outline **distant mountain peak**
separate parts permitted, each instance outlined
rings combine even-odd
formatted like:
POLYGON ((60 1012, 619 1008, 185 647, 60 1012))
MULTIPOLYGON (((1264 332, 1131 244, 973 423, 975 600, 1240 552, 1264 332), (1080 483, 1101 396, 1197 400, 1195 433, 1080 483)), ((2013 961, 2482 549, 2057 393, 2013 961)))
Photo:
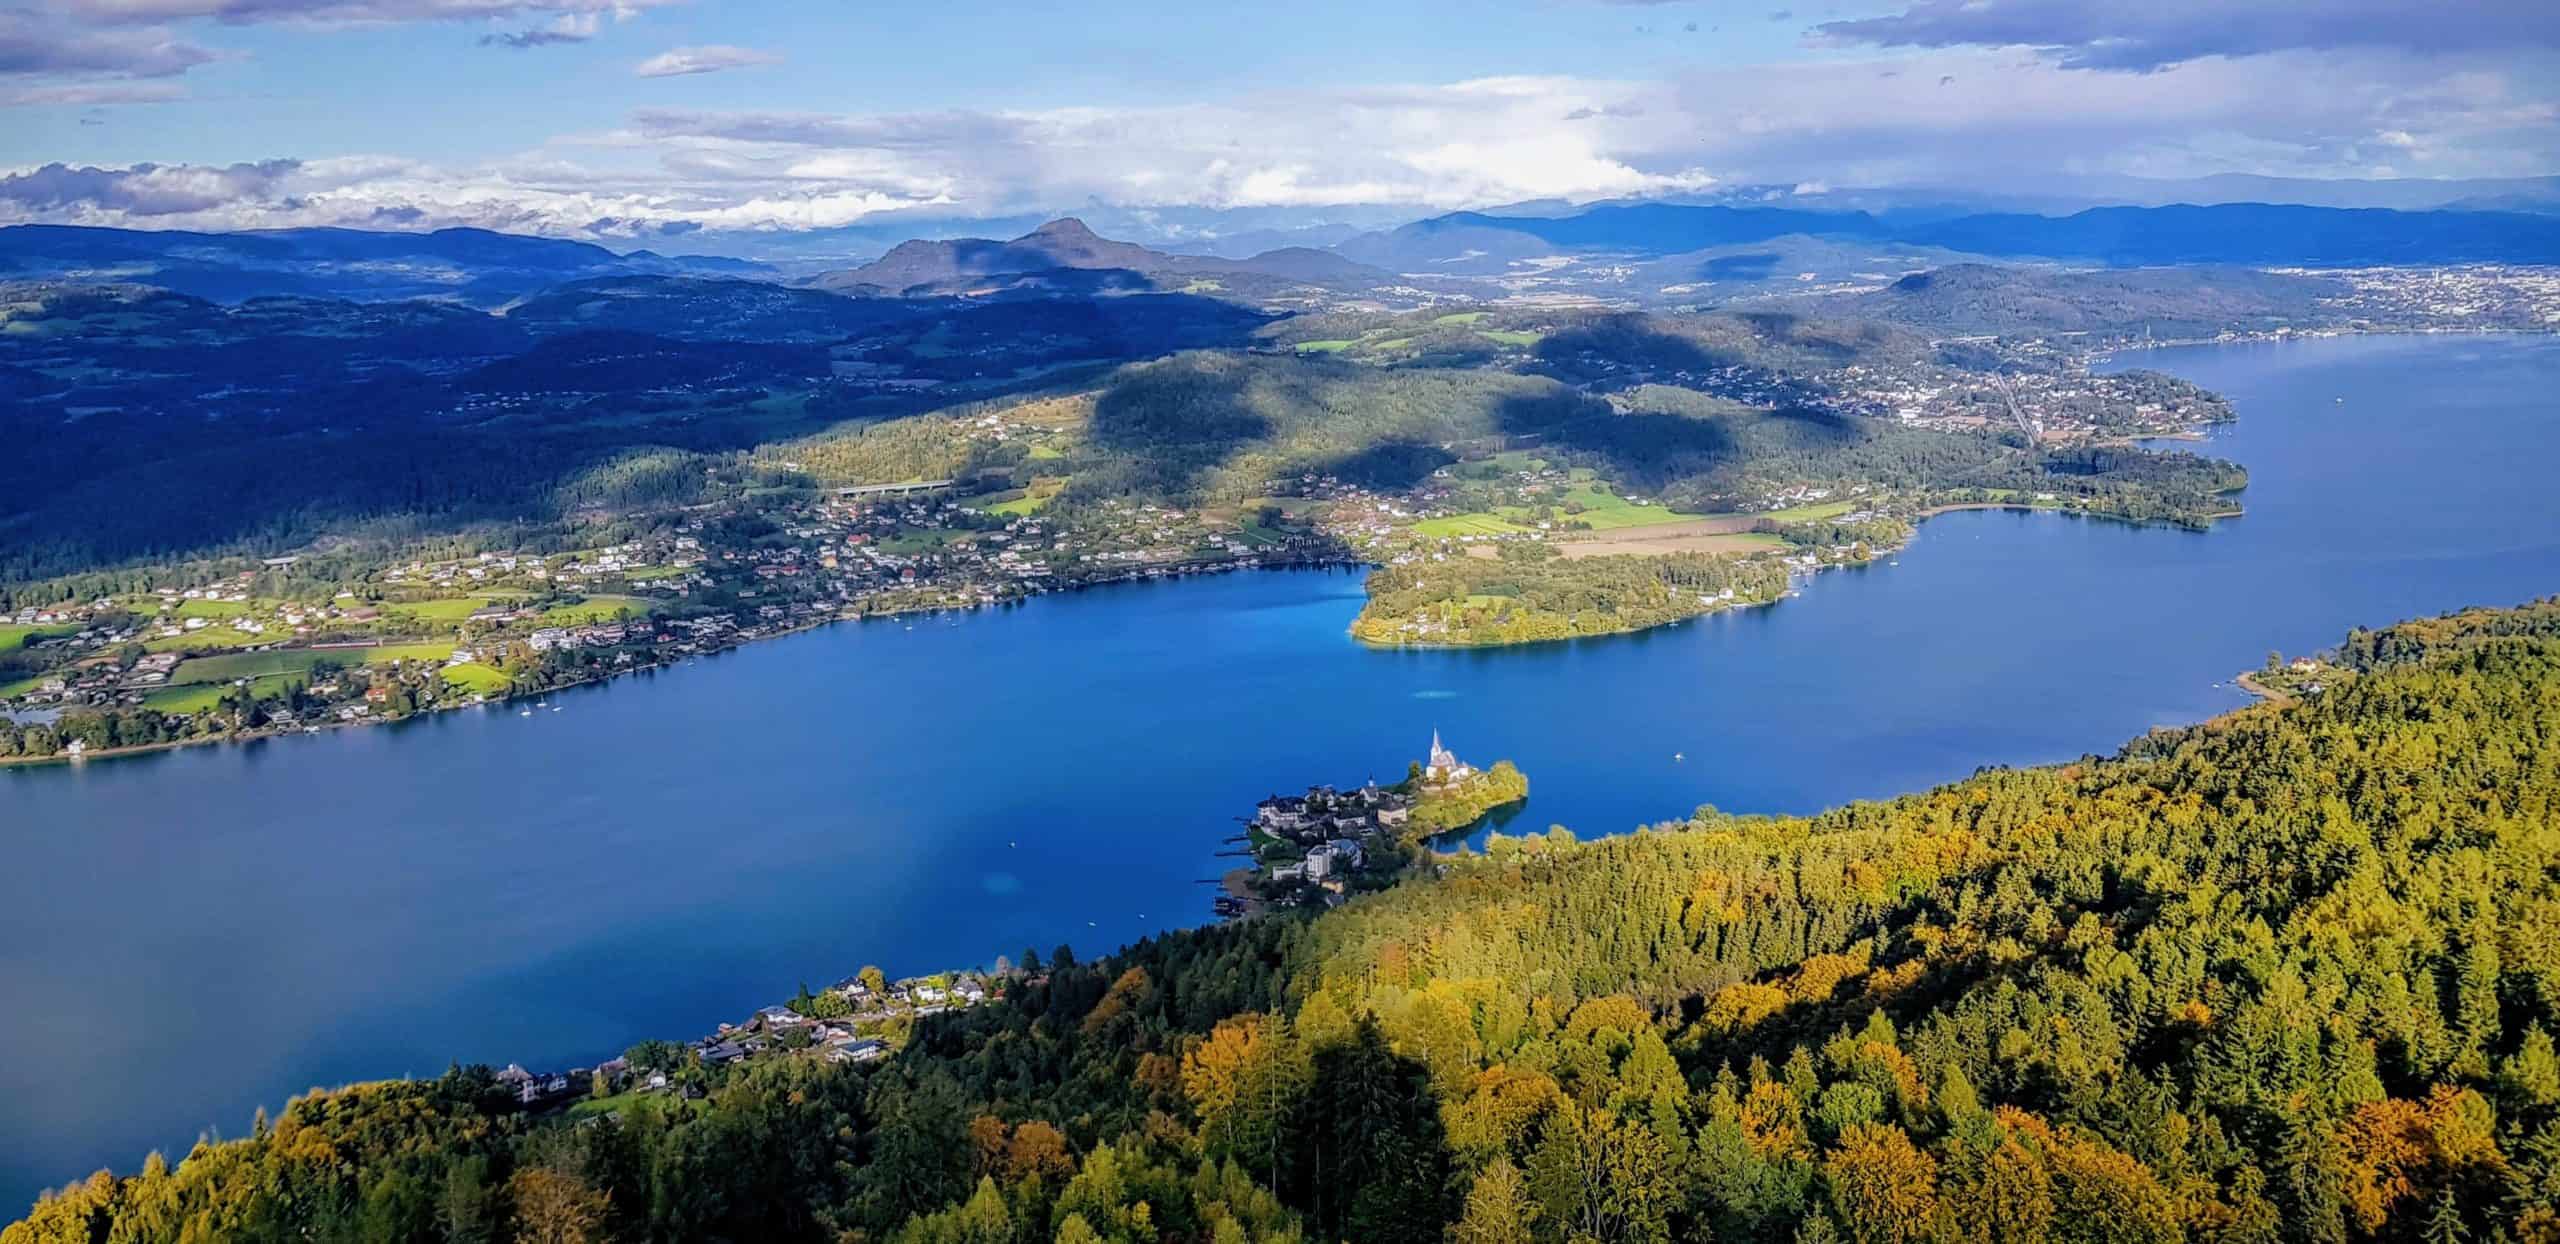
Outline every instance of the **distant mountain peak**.
POLYGON ((1080 219, 1072 216, 1055 219, 1041 225, 1018 240, 1042 239, 1053 242, 1097 243, 1105 240, 1080 219))

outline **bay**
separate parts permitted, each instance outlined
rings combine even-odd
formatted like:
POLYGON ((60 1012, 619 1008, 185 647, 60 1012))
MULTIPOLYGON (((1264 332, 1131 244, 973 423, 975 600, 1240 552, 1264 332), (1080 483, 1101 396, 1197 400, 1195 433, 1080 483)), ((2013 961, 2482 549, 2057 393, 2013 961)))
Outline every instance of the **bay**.
POLYGON ((2152 351, 2115 362, 2182 374, 2231 397, 2241 418, 2199 447, 2251 468, 2246 515, 2202 534, 1994 511, 1940 516, 1890 565, 1822 574, 1790 601, 1637 636, 1492 652, 1380 652, 1348 640, 1359 578, 1323 571, 1228 575, 1048 597, 999 612, 833 627, 551 699, 559 711, 474 710, 403 724, 0 775, 0 1201, 162 1148, 176 1156, 204 1129, 245 1132, 252 1110, 314 1085, 441 1070, 450 1062, 590 1063, 646 1036, 685 1037, 871 962, 905 974, 1071 943, 1085 955, 1204 918, 1220 840, 1260 796, 1317 781, 1393 780, 1437 730, 1468 760, 1515 759, 1532 777, 1532 800, 1509 827, 1613 833, 1710 803, 1735 811, 1801 812, 1960 778, 1980 765, 2062 761, 2245 703, 2229 680, 2273 650, 2308 652, 2363 624, 2560 592, 2560 493, 2546 477, 2560 445, 2560 340, 2450 336, 2349 338, 2152 351))

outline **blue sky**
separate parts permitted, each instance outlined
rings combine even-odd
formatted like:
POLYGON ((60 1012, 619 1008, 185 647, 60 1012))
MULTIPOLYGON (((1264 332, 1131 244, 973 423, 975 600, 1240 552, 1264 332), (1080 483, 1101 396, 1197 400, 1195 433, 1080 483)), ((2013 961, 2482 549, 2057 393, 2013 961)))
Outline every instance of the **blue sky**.
POLYGON ((179 225, 476 223, 593 236, 668 225, 755 229, 836 225, 903 208, 987 214, 1091 203, 1319 211, 1330 202, 1453 208, 1533 198, 1688 193, 1736 185, 2032 185, 2095 174, 2504 177, 2560 173, 2560 6, 2491 0, 2440 7, 2348 0, 2252 5, 2179 0, 2117 5, 2048 0, 1940 0, 1799 9, 1703 3, 1155 3, 870 5, 706 0, 0 0, 0 219, 179 225))

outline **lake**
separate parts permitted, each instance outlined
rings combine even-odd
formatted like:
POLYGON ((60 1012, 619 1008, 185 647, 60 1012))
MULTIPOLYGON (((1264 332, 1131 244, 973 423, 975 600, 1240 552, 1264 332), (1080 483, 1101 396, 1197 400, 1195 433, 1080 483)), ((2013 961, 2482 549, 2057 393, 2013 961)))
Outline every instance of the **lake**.
POLYGON ((401 725, 0 774, 0 1190, 13 1211, 39 1188, 248 1125, 252 1111, 312 1085, 440 1071, 450 1062, 590 1063, 644 1037, 685 1038, 873 962, 897 976, 1068 943, 1087 954, 1206 917, 1218 841, 1260 796, 1313 783, 1398 778, 1438 728, 1462 758, 1517 760, 1534 791, 1515 829, 1563 823, 1588 836, 1675 817, 1704 802, 1739 811, 1803 811, 1961 778, 1979 766, 2065 760, 2245 703, 2228 681, 2274 648, 2297 654, 2333 643, 2351 626, 2559 592, 2560 340, 2468 337, 2346 339, 2154 351, 2118 363, 2174 371, 2231 396, 2242 418, 2204 447, 2251 467, 2247 516, 2200 534, 2036 515, 1968 511, 1931 520, 1895 565, 1823 574, 1788 602, 1638 636, 1496 652, 1376 652, 1347 639, 1360 581, 1340 571, 1238 574, 1046 597, 1002 612, 837 626, 555 698, 560 711, 466 710, 401 725))

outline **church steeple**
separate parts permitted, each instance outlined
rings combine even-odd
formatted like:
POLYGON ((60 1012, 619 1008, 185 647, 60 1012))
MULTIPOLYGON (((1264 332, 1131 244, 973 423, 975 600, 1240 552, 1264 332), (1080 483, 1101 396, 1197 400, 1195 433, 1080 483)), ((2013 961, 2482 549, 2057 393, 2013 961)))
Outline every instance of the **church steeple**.
POLYGON ((1424 771, 1426 778, 1435 783, 1444 782, 1467 776, 1470 771, 1444 745, 1435 727, 1424 771))

